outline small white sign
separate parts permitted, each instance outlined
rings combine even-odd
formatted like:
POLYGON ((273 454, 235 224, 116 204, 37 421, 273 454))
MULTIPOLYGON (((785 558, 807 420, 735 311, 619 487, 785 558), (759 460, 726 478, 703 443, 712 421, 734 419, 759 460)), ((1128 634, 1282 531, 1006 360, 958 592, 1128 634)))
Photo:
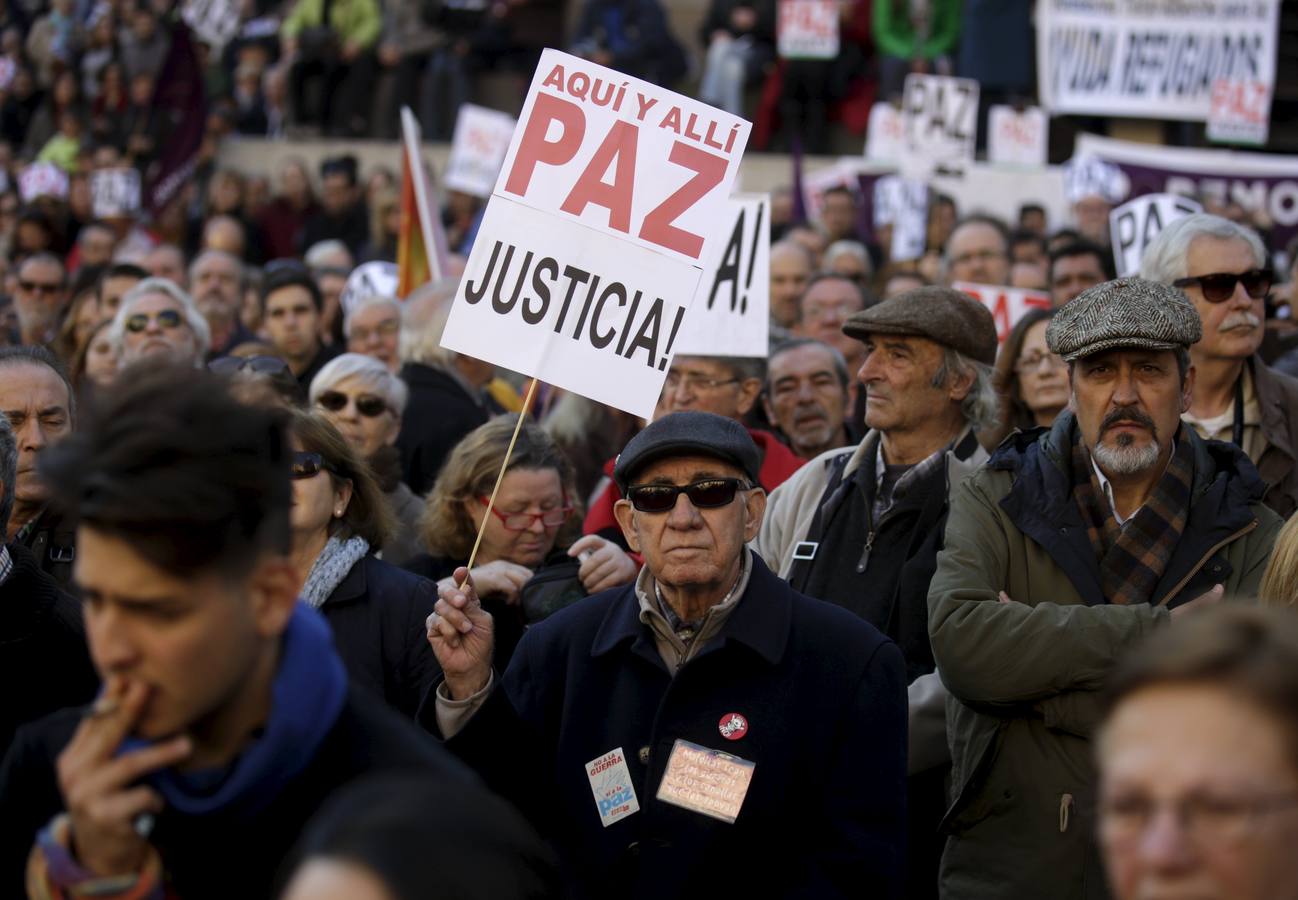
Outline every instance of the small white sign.
POLYGON ((867 129, 867 140, 864 154, 866 159, 873 161, 896 162, 904 158, 906 142, 905 127, 901 111, 890 102, 876 102, 871 109, 867 129))
POLYGON ((961 282, 957 282, 951 286, 975 298, 992 312, 997 330, 998 339, 1002 344, 1016 323, 1032 308, 1050 309, 1052 305, 1049 294, 1041 291, 1003 286, 992 286, 961 282))
POLYGON ((714 245, 675 347, 675 353, 682 355, 765 357, 769 351, 770 203, 768 194, 740 195, 731 198, 734 220, 726 241, 714 245))
POLYGON ((896 191, 896 203, 890 251, 890 259, 894 261, 916 260, 922 258, 927 247, 928 203, 928 185, 924 181, 912 179, 899 179, 900 184, 896 191))
POLYGON ((839 26, 839 0, 780 0, 778 10, 777 35, 777 50, 780 57, 786 59, 832 59, 838 56, 840 43, 839 26))
POLYGON ((396 299, 398 288, 398 270, 396 264, 388 261, 375 260, 361 265, 352 270, 340 296, 340 304, 345 317, 350 315, 361 300, 373 296, 396 299))
POLYGON ((1048 153, 1048 117, 1040 107, 1029 107, 1020 111, 1008 105, 994 105, 989 108, 987 144, 989 162, 1035 168, 1046 166, 1048 153))
POLYGON ((927 74, 911 73, 906 77, 903 94, 903 118, 906 140, 903 168, 908 176, 921 177, 939 170, 961 172, 974 161, 979 93, 978 81, 927 74))
POLYGON ((98 169, 91 176, 90 182, 93 214, 97 218, 117 218, 125 216, 132 216, 140 210, 141 182, 138 170, 131 168, 98 169))
POLYGON ((517 123, 514 118, 504 113, 471 104, 463 104, 459 110, 453 135, 452 148, 443 181, 447 188, 482 198, 490 197, 498 177, 517 123))
POLYGON ((640 809, 623 750, 619 747, 587 763, 585 767, 602 825, 606 827, 635 813, 640 809))
POLYGON ((656 796, 660 800, 733 825, 741 811, 755 771, 755 764, 742 758, 683 740, 676 739, 656 796))
POLYGON ((1146 248, 1168 224, 1176 219, 1202 211, 1201 205, 1196 201, 1177 195, 1163 193, 1142 195, 1111 211, 1110 216, 1110 235, 1118 277, 1129 277, 1137 274, 1146 248))
POLYGON ((1130 190, 1130 180, 1118 166, 1092 155, 1080 154, 1073 157, 1064 167, 1064 189, 1068 203, 1075 203, 1089 196, 1098 196, 1113 204, 1123 202, 1130 190))
POLYGON ((239 32, 241 24, 238 3, 234 0, 185 0, 182 10, 182 18, 190 27, 200 40, 210 45, 218 51, 231 41, 239 32))
POLYGON ((1222 143, 1264 145, 1268 138, 1272 93, 1270 83, 1259 80, 1229 79, 1218 78, 1212 84, 1210 112, 1207 122, 1206 134, 1209 140, 1222 143))
POLYGON ((43 195, 59 199, 67 198, 69 183, 68 175, 54 164, 47 162, 37 162, 26 167, 19 176, 19 190, 21 202, 28 203, 43 195))

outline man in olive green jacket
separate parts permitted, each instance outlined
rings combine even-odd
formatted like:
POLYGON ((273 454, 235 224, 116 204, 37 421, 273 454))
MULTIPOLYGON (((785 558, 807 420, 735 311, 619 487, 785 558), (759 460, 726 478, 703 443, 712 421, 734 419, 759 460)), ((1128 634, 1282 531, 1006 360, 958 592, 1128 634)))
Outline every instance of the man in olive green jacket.
POLYGON ((1266 486, 1244 454, 1229 444, 1204 440, 1179 422, 1195 381, 1186 350, 1200 335, 1199 316, 1182 294, 1167 286, 1127 279, 1093 287, 1059 312, 1048 329, 1048 344, 1070 364, 1071 406, 1048 431, 1014 435, 955 492, 930 594, 930 635, 939 673, 950 692, 948 726, 953 755, 952 804, 943 825, 948 837, 941 870, 941 896, 955 900, 990 898, 1101 898, 1108 895, 1094 839, 1095 778, 1090 741, 1098 716, 1098 693, 1119 655, 1143 636, 1198 606, 1255 593, 1281 522, 1261 501, 1266 486))

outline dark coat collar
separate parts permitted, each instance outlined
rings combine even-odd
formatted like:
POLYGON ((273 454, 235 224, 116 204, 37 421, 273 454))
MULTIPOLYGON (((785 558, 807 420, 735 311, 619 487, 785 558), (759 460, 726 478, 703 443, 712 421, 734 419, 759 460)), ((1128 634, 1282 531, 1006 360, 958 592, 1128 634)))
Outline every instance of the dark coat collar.
MULTIPOLYGON (((706 654, 732 641, 746 646, 772 665, 777 665, 783 658, 787 647, 792 614, 792 589, 770 571, 757 554, 753 554, 751 575, 743 597, 725 621, 720 632, 695 658, 706 654)), ((662 664, 648 627, 639 620, 640 608, 633 584, 621 589, 609 605, 593 643, 591 654, 595 658, 610 653, 626 642, 633 642, 633 651, 641 655, 649 655, 652 661, 662 664)))
POLYGON ((325 607, 340 605, 366 596, 368 592, 367 570, 374 557, 370 555, 366 555, 356 562, 343 579, 321 605, 325 607))

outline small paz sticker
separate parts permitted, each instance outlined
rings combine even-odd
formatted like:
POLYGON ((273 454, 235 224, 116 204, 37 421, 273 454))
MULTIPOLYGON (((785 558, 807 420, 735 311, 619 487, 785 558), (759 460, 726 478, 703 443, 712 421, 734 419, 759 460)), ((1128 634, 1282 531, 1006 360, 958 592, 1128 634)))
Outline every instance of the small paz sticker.
POLYGON ((735 822, 745 799, 755 770, 755 764, 735 756, 678 739, 675 743, 657 793, 657 799, 731 824, 735 822))
POLYGON ((619 747, 589 762, 585 766, 602 824, 604 828, 635 813, 640 809, 630 777, 623 750, 619 747))
POLYGON ((748 731, 748 724, 746 718, 740 714, 732 712, 724 715, 721 719, 718 726, 721 737, 731 741, 736 741, 744 737, 748 731))

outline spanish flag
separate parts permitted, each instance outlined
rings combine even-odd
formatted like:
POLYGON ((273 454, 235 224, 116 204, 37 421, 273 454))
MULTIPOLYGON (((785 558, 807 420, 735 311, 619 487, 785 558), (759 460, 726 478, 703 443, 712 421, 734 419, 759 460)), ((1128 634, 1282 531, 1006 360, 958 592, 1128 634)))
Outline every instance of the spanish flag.
POLYGON ((448 253, 447 239, 440 215, 440 203, 420 153, 420 126, 408 107, 403 107, 401 112, 403 136, 402 167, 402 184, 400 198, 400 225, 397 256, 399 297, 403 299, 424 283, 441 281, 448 271, 447 261, 448 253))

